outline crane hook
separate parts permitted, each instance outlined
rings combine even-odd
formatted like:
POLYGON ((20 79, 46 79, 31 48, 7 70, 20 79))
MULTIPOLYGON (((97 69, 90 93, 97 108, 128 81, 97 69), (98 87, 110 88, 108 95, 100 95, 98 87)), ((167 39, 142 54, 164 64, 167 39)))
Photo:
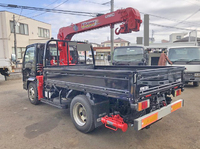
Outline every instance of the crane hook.
POLYGON ((120 33, 121 28, 118 30, 118 28, 115 29, 115 33, 116 35, 119 35, 120 33), (118 30, 118 31, 117 30, 118 30))

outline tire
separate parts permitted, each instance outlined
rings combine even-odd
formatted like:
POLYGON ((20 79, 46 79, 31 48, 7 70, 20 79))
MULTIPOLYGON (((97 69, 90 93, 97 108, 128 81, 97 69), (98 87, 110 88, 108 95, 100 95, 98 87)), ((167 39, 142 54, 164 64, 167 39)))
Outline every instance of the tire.
POLYGON ((7 76, 5 74, 4 79, 5 77, 5 81, 7 81, 7 76))
POLYGON ((35 105, 39 104, 40 102, 38 99, 37 87, 36 82, 31 82, 30 84, 29 82, 28 89, 28 97, 30 102, 35 105))
POLYGON ((193 86, 198 87, 199 86, 199 82, 193 82, 193 86))
POLYGON ((84 133, 87 133, 92 131, 93 129, 94 131, 94 121, 93 116, 92 107, 87 98, 85 95, 79 95, 75 97, 74 97, 70 105, 70 115, 73 123, 78 130, 84 133))

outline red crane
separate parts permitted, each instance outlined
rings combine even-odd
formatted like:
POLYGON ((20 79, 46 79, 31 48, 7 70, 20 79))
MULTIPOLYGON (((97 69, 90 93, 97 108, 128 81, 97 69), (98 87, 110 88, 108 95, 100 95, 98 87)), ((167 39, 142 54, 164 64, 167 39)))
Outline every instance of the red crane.
MULTIPOLYGON (((65 40, 70 41, 73 36, 74 35, 78 33, 79 33, 95 29, 104 27, 109 26, 112 28, 114 27, 114 24, 121 23, 119 31, 118 29, 114 30, 117 35, 121 33, 130 33, 133 31, 139 31, 140 25, 142 22, 139 11, 136 9, 130 8, 129 6, 129 8, 117 10, 113 12, 108 13, 94 18, 78 23, 74 24, 72 24, 69 26, 60 28, 58 33, 57 38, 61 40, 65 40)), ((60 53, 60 59, 62 59, 63 63, 63 64, 67 64, 67 54, 66 50, 63 49, 65 48, 61 48, 60 53)), ((73 59, 70 56, 69 60, 73 59)))

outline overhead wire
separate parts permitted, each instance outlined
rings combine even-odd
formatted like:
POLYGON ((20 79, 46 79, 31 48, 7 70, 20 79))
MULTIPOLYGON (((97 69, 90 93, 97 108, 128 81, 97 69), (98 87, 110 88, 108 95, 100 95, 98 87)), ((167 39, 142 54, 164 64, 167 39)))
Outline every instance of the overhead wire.
POLYGON ((200 11, 200 9, 199 9, 193 13, 189 16, 183 20, 179 22, 175 25, 173 26, 176 26, 181 23, 182 23, 190 18, 200 11))
MULTIPOLYGON (((48 12, 59 13, 74 15, 79 15, 86 16, 97 15, 94 13, 85 12, 75 11, 70 11, 54 9, 49 9, 33 7, 24 6, 20 6, 9 4, 11 7, 16 8, 27 9, 41 11, 45 11, 44 13, 48 12)), ((149 23, 152 25, 162 27, 178 29, 183 30, 190 30, 190 31, 193 29, 182 28, 173 26, 159 25, 161 24, 149 23)), ((177 20, 172 19, 168 18, 155 15, 149 14, 150 16, 157 17, 168 20, 177 22, 177 20)), ((200 9, 199 9, 196 11, 188 17, 185 19, 181 21, 181 22, 185 22, 186 20, 190 18, 194 15, 200 11, 200 9)), ((55 7, 53 8, 56 8, 60 6, 66 2, 70 0, 67 0, 63 2, 55 7)), ((0 6, 5 7, 9 7, 4 4, 0 4, 0 6)), ((38 16, 42 14, 37 14, 39 15, 32 16, 32 18, 38 16)), ((101 3, 92 2, 93 3, 98 4, 99 4, 101 3)), ((84 1, 89 2, 91 2, 91 1, 84 0, 84 1)), ((141 12, 139 13, 145 14, 147 13, 141 12)), ((178 22, 180 23, 180 21, 178 22)))
MULTIPOLYGON (((70 0, 65 0, 65 1, 58 5, 52 8, 53 9, 54 9, 60 6, 69 1, 70 0)), ((44 14, 48 12, 44 12, 30 17, 28 18, 35 18, 36 17, 44 14)), ((56 0, 56 1, 57 1, 58 0, 56 0)))
POLYGON ((82 0, 80 1, 85 1, 86 2, 95 4, 100 5, 104 5, 104 6, 109 3, 107 2, 103 3, 99 3, 91 1, 86 0, 82 0))
MULTIPOLYGON (((143 12, 140 11, 141 14, 148 14, 150 16, 159 18, 171 21, 179 23, 186 24, 191 26, 191 25, 195 27, 198 26, 200 26, 200 24, 199 23, 189 22, 185 20, 187 20, 200 11, 200 9, 199 9, 196 11, 188 17, 187 18, 183 20, 179 20, 165 17, 152 14, 143 12), (197 26, 194 26, 195 25, 197 26)), ((115 6, 118 8, 121 8, 117 6, 115 6)))
POLYGON ((92 16, 90 15, 96 16, 98 13, 87 12, 77 11, 61 10, 57 9, 50 9, 44 8, 34 7, 24 6, 9 4, 1 4, 0 2, 0 6, 3 7, 10 7, 18 9, 27 9, 31 10, 42 11, 56 13, 68 14, 73 15, 77 15, 88 16, 92 16))
MULTIPOLYGON (((80 0, 83 1, 94 4, 104 6, 108 6, 106 5, 110 3, 110 1, 102 3, 99 3, 91 1, 85 0, 80 0)), ((104 10, 100 12, 106 12, 110 11, 110 9, 108 10, 104 10)))
MULTIPOLYGON (((46 8, 58 1, 60 0, 56 0, 54 1, 46 6, 45 5, 46 8)), ((33 14, 35 12, 30 12, 32 13, 24 14, 26 15, 33 14)))
MULTIPOLYGON (((182 28, 173 26, 162 25, 153 23, 149 23, 150 25, 162 27, 171 28, 182 30, 184 30, 191 31, 195 29, 182 28)), ((196 30, 199 32, 200 32, 200 30, 196 30)))

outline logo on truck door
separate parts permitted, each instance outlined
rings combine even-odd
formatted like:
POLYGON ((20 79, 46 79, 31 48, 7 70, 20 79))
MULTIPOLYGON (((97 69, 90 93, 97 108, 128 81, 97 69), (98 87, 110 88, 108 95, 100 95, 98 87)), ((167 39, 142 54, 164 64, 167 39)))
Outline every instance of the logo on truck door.
POLYGON ((92 27, 98 25, 96 24, 100 24, 98 22, 100 21, 97 20, 92 20, 94 21, 83 22, 81 25, 82 30, 83 29, 92 27))
POLYGON ((76 25, 74 25, 73 28, 74 31, 78 31, 78 26, 76 25))

